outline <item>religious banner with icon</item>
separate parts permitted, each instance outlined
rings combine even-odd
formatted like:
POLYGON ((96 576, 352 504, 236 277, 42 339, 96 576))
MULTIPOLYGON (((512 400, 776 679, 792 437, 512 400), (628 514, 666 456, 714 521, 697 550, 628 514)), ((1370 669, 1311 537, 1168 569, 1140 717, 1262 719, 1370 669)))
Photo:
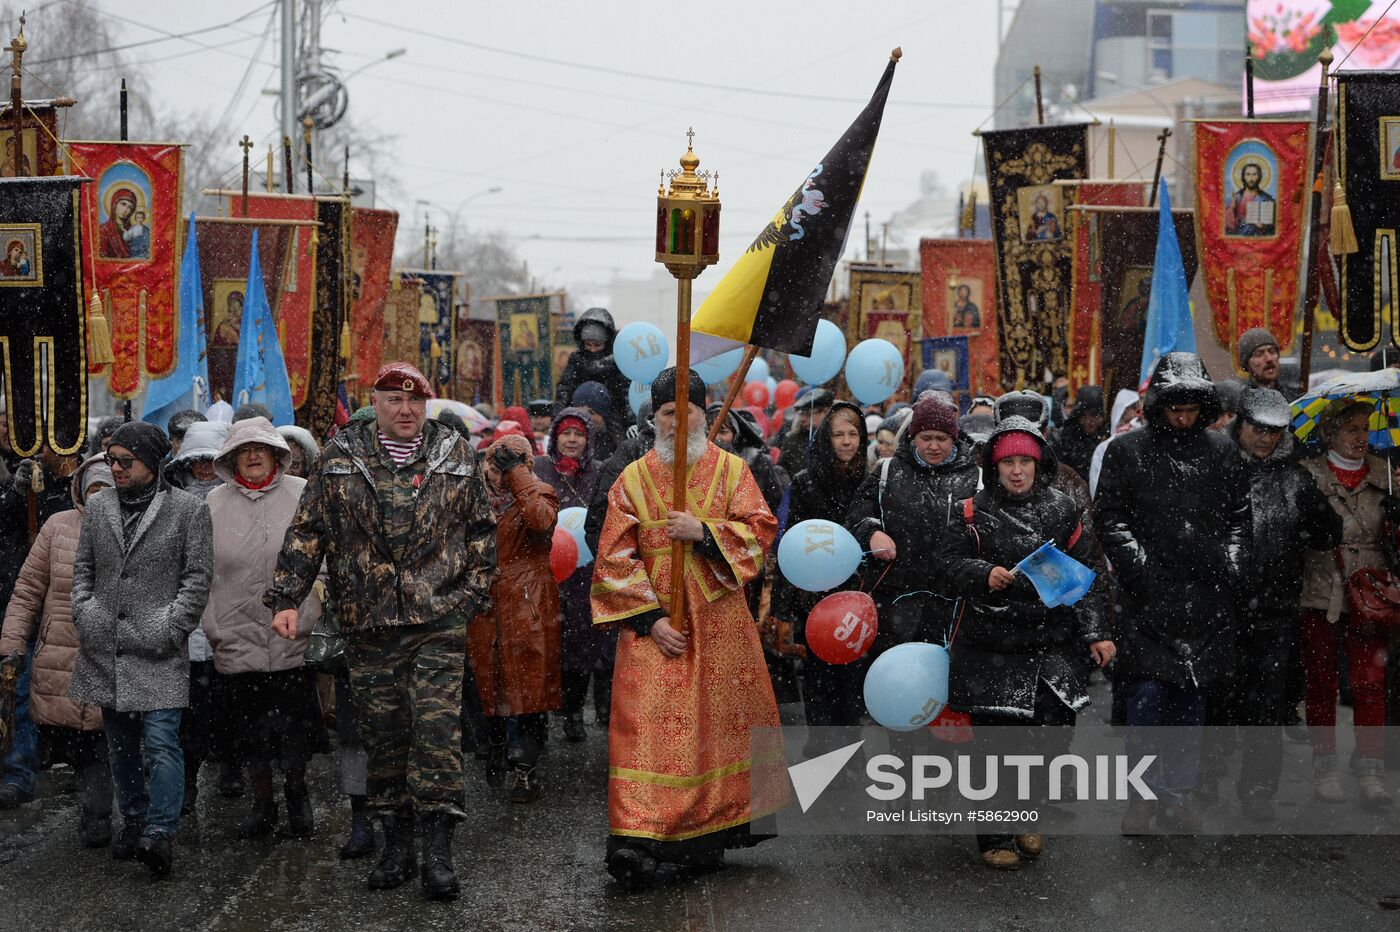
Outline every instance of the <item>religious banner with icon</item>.
MULTIPOLYGON (((226 218, 196 218, 196 237, 198 248, 206 334, 210 397, 233 404, 233 384, 242 327, 253 231, 259 231, 258 254, 265 293, 271 295, 280 293, 288 259, 287 253, 295 240, 298 227, 279 224, 260 225, 226 218)), ((279 341, 285 346, 285 323, 278 318, 279 341)))
MULTIPOLYGON (((1101 241, 1113 247, 1103 249, 1100 257, 1101 297, 1100 326, 1102 350, 1102 382, 1106 397, 1113 398, 1120 389, 1137 390, 1143 358, 1159 221, 1159 208, 1085 207, 1081 213, 1095 217, 1101 241)), ((1188 286, 1195 277, 1197 266, 1192 210, 1172 210, 1188 286)))
POLYGON ((351 242, 352 270, 350 334, 351 338, 351 360, 346 379, 354 378, 361 390, 371 387, 382 360, 386 299, 389 291, 394 241, 399 217, 396 211, 353 207, 351 242))
POLYGON ((533 399, 553 397, 550 313, 553 295, 534 295, 496 299, 501 385, 499 403, 505 405, 521 405, 533 399))
MULTIPOLYGON (((862 340, 874 338, 887 340, 899 349, 905 361, 905 383, 911 387, 918 374, 919 342, 922 337, 923 298, 920 274, 914 271, 852 264, 850 272, 850 313, 847 320, 849 345, 853 346, 862 340)), ((906 392, 902 387, 891 400, 905 400, 906 392)))
POLYGON ((926 347, 930 338, 958 336, 966 339, 968 360, 966 365, 968 390, 974 393, 999 393, 1000 383, 995 295, 996 279, 993 246, 990 239, 951 238, 920 240, 922 274, 922 331, 926 347))
POLYGON ((10 446, 17 456, 33 457, 45 443, 55 452, 64 455, 80 451, 87 431, 86 324, 79 222, 80 179, 66 177, 0 179, 0 239, 5 251, 0 263, 0 353, 10 446))
POLYGON ((451 396, 456 400, 471 404, 491 401, 494 395, 497 345, 497 322, 459 317, 456 323, 453 379, 451 396))
POLYGON ((0 178, 25 176, 44 177, 60 174, 62 163, 59 152, 56 109, 52 104, 29 101, 24 102, 21 124, 20 153, 16 153, 13 131, 13 121, 7 96, 0 104, 0 134, 3 138, 3 154, 0 158, 0 178))
POLYGON ((942 371, 950 380, 954 391, 965 393, 970 390, 969 336, 958 336, 926 338, 922 340, 922 368, 942 371))
MULTIPOLYGON (((249 191, 248 216, 253 218, 307 221, 307 225, 295 228, 295 243, 286 256, 279 290, 267 292, 275 316, 295 407, 300 408, 307 400, 311 379, 313 347, 312 334, 312 311, 317 278, 318 231, 316 200, 311 196, 249 191)), ((227 216, 243 217, 241 192, 222 190, 215 193, 225 198, 227 216)), ((335 342, 326 344, 326 348, 338 346, 338 335, 335 342)))
POLYGON ((174 368, 177 342, 176 321, 182 211, 182 149, 178 143, 68 142, 66 152, 70 174, 93 179, 83 192, 82 217, 89 294, 100 294, 111 329, 113 361, 110 365, 89 365, 89 375, 107 374, 109 391, 117 398, 131 398, 142 390, 143 377, 163 377, 174 368))
POLYGON ((428 378, 438 393, 446 396, 454 378, 455 321, 457 314, 457 282, 464 274, 460 272, 416 269, 403 271, 400 275, 410 275, 418 279, 420 284, 419 307, 420 341, 415 363, 428 378))
POLYGON ((421 326, 418 318, 422 296, 422 282, 414 275, 394 271, 386 301, 384 319, 384 342, 381 356, 382 364, 401 361, 415 364, 419 357, 421 326))
MULTIPOLYGON (((1338 90, 1338 180, 1345 194, 1359 251, 1338 256, 1341 340, 1354 352, 1374 349, 1383 337, 1383 293, 1394 296, 1400 287, 1400 234, 1400 111, 1400 71, 1341 71, 1336 74, 1338 90)), ((1400 335, 1392 324, 1392 342, 1400 347, 1400 335)))
POLYGON ((325 437, 335 424, 341 382, 349 368, 340 351, 342 331, 350 319, 353 283, 352 252, 352 208, 348 198, 337 196, 319 196, 314 199, 318 232, 313 240, 315 251, 315 286, 310 329, 311 345, 317 349, 311 355, 304 402, 296 409, 296 422, 317 437, 325 437))
POLYGON ((1310 222, 1313 145, 1313 121, 1214 119, 1194 122, 1195 227, 1197 245, 1216 341, 1233 352, 1240 336, 1250 328, 1263 328, 1273 333, 1281 352, 1288 353, 1293 341, 1293 323, 1304 297, 1305 245, 1310 222))
POLYGON ((1146 204, 1146 184, 1141 181, 1082 180, 1058 182, 1060 186, 1073 186, 1076 190, 1075 205, 1067 210, 1069 230, 1073 241, 1073 278, 1071 288, 1069 329, 1070 367, 1066 373, 1072 392, 1083 385, 1100 384, 1102 376, 1101 330, 1102 245, 1097 214, 1080 209, 1089 206, 1142 206, 1146 204))
POLYGON ((1058 180, 1084 179, 1087 167, 1087 123, 982 132, 997 268, 997 301, 1002 377, 1008 389, 1039 385, 1051 375, 1067 374, 1070 368, 1068 331, 1073 244, 1066 227, 1065 209, 1075 203, 1077 189, 1054 184, 1058 180))

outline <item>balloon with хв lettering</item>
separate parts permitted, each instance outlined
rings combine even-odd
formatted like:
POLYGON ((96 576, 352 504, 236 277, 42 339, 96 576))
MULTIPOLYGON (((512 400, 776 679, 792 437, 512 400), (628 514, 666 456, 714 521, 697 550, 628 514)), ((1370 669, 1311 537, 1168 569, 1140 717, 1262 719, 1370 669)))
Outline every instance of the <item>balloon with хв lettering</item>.
POLYGON ((613 348, 614 358, 622 374, 633 381, 649 385, 666 367, 669 357, 669 346, 663 333, 656 325, 646 322, 634 322, 624 327, 617 335, 613 348))
POLYGON ((846 381, 852 392, 862 404, 877 404, 891 397, 902 385, 904 373, 904 360, 898 348, 888 340, 872 338, 863 341, 851 350, 846 362, 846 381))
POLYGON ((793 585, 810 592, 823 592, 842 584, 855 572, 861 561, 860 547, 855 538, 840 524, 824 519, 811 519, 794 525, 785 532, 778 546, 778 563, 784 577, 793 585))

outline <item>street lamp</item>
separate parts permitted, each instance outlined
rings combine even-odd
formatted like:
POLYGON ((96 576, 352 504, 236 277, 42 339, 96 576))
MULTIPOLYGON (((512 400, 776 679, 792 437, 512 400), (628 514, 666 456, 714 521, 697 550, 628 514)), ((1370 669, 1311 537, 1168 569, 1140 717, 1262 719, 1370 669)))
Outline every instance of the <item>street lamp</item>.
MULTIPOLYGON (((696 171, 701 162, 693 151, 693 129, 687 131, 688 148, 679 161, 681 171, 662 172, 662 181, 658 188, 655 237, 655 260, 664 265, 677 281, 676 387, 674 440, 676 448, 671 507, 675 511, 686 511, 689 392, 690 319, 693 280, 707 267, 718 262, 719 213, 718 174, 696 171)), ((670 616, 683 633, 689 633, 684 608, 684 578, 685 544, 681 540, 672 543, 670 616)))

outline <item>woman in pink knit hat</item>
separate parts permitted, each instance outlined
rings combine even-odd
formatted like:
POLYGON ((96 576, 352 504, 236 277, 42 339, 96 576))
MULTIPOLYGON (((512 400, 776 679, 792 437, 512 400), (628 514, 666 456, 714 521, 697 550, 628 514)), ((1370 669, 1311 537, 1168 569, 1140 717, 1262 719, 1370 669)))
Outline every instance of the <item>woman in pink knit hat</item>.
MULTIPOLYGON (((1057 469, 1053 454, 1033 422, 1018 416, 1004 417, 983 448, 983 489, 959 505, 945 542, 943 570, 965 605, 950 646, 949 706, 970 714, 974 726, 1061 726, 1037 731, 1037 747, 1027 747, 1017 753, 1043 753, 1047 761, 1067 751, 1077 711, 1090 703, 1083 676, 1087 658, 1102 668, 1116 655, 1108 629, 1106 579, 1099 575, 1088 593, 1071 606, 1046 607, 1025 575, 1014 570, 1017 564, 1047 541, 1082 564, 1092 564, 1093 543, 1080 522, 1080 510, 1071 497, 1050 486, 1057 469)), ((1015 870, 1023 858, 1038 858, 1044 845, 1040 834, 1024 833, 1029 824, 988 825, 1001 833, 977 835, 982 861, 991 868, 1015 870)), ((1044 788, 1032 781, 1032 797, 1008 808, 1033 808, 1044 799, 1044 788)))

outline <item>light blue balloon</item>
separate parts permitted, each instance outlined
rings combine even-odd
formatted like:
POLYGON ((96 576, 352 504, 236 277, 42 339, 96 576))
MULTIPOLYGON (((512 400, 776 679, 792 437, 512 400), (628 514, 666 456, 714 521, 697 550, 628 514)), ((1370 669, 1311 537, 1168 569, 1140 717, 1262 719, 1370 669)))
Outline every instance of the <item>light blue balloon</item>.
POLYGON ((650 383, 642 383, 634 381, 629 385, 628 398, 629 404, 634 415, 639 415, 641 406, 646 401, 650 400, 651 394, 650 387, 650 383))
POLYGON ((745 383, 755 382, 756 381, 761 382, 767 379, 770 375, 768 363, 762 357, 756 357, 753 361, 744 378, 745 383))
POLYGON ((768 391, 769 398, 768 403, 770 406, 774 404, 776 399, 777 380, 771 374, 765 381, 765 385, 768 391))
POLYGON ((893 395, 902 384, 904 372, 904 361, 899 349, 887 340, 872 338, 858 343, 851 351, 846 361, 846 381, 855 397, 863 404, 876 404, 884 401, 893 395))
POLYGON ((893 647, 881 654, 871 665, 864 682, 864 701, 871 716, 878 724, 895 731, 916 731, 936 718, 948 701, 949 654, 941 645, 921 642, 910 642, 893 647))
POLYGON ((585 541, 584 528, 587 515, 586 507, 575 506, 559 510, 557 521, 558 526, 565 529, 576 541, 578 552, 577 568, 592 562, 594 558, 585 541))
POLYGON ((846 359, 846 340, 839 327, 833 322, 824 319, 819 321, 810 356, 789 354, 789 364, 799 379, 808 385, 821 385, 836 377, 841 371, 842 366, 846 359))
POLYGON ((731 376, 735 372, 742 361, 744 350, 743 346, 692 364, 691 369, 701 376, 706 385, 712 385, 723 381, 731 376))
POLYGON ((666 367, 669 357, 669 346, 663 332, 656 325, 646 322, 634 322, 624 327, 617 335, 612 349, 619 369, 623 375, 635 382, 650 384, 666 367))
POLYGON ((800 522, 785 532, 778 546, 778 562, 784 577, 793 585, 810 592, 823 592, 843 584, 857 569, 861 560, 860 548, 855 538, 839 523, 822 519, 813 519, 800 522))

